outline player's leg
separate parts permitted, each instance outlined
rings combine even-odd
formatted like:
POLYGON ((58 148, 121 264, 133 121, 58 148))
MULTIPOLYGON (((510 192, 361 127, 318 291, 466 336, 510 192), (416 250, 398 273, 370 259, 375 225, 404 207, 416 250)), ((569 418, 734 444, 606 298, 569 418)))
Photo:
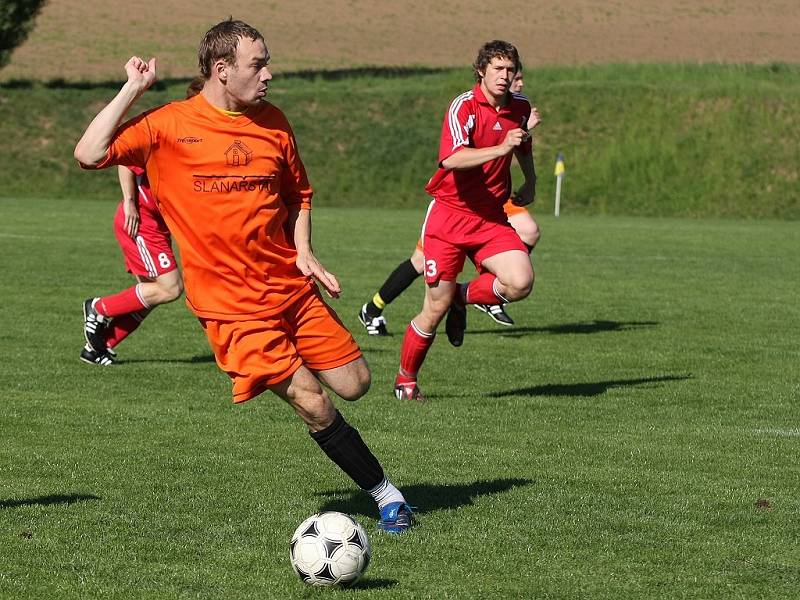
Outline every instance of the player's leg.
POLYGON ((120 292, 106 296, 91 298, 84 301, 84 335, 89 349, 98 355, 106 352, 106 329, 111 319, 132 313, 138 313, 177 299, 183 291, 183 284, 172 249, 170 236, 165 226, 161 226, 152 219, 142 219, 138 233, 134 238, 128 235, 124 225, 125 217, 120 204, 115 215, 114 232, 124 257, 127 270, 138 277, 137 284, 120 292))
MULTIPOLYGON (((380 527, 391 533, 402 533, 413 523, 412 510, 401 493, 386 476, 381 464, 363 440, 359 432, 347 422, 331 401, 327 393, 313 373, 307 367, 302 366, 288 378, 278 384, 270 385, 269 389, 288 402, 308 427, 310 435, 328 457, 362 489, 371 495, 377 503, 381 517, 380 527)), ((340 371, 333 379, 343 376, 344 372, 340 371)))
POLYGON ((370 335, 387 335, 386 321, 382 314, 385 307, 393 301, 407 289, 419 276, 422 272, 423 264, 423 255, 419 243, 410 258, 399 264, 388 277, 370 301, 363 305, 359 313, 359 320, 370 335))
MULTIPOLYGON (((153 279, 145 276, 137 275, 137 280, 142 284, 144 300, 152 307, 174 301, 183 293, 183 281, 179 270, 175 269, 153 279)), ((151 312, 153 308, 148 308, 121 315, 113 319, 106 328, 105 339, 107 348, 110 352, 139 327, 144 320, 151 312)))
POLYGON ((528 249, 529 254, 533 250, 540 238, 541 234, 538 224, 528 210, 523 209, 518 212, 514 212, 508 216, 508 221, 517 233, 522 241, 528 249))
POLYGON ((526 252, 519 250, 509 250, 480 259, 481 273, 478 277, 462 287, 462 294, 467 302, 478 302, 490 304, 514 302, 525 298, 530 294, 534 281, 534 275, 529 256, 526 252))
MULTIPOLYGON (((540 238, 540 230, 534 218, 528 210, 523 207, 514 206, 510 201, 504 207, 509 223, 515 230, 530 254, 540 238)), ((505 309, 505 303, 501 304, 489 304, 475 303, 475 308, 485 313, 493 320, 500 325, 509 326, 514 325, 514 321, 505 309)))
POLYGON ((418 374, 428 352, 434 341, 437 327, 447 313, 456 290, 456 285, 455 281, 438 280, 426 287, 426 292, 421 312, 412 319, 406 330, 401 347, 400 364, 399 370, 395 380, 395 396, 399 399, 424 401, 424 397, 421 392, 417 383, 418 374))

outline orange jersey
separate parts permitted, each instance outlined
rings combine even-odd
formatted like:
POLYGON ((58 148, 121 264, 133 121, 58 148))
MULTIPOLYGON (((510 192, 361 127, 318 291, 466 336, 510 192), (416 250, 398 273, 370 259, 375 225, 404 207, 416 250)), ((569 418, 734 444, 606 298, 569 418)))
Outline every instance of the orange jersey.
POLYGON ((297 254, 287 223, 289 210, 310 209, 312 193, 290 124, 278 108, 266 102, 235 118, 222 114, 200 94, 188 100, 170 103, 147 112, 125 123, 114 136, 107 157, 97 168, 118 164, 145 166, 156 202, 180 250, 187 303, 197 317, 226 320, 245 320, 277 314, 302 292, 315 284, 295 266, 297 254))

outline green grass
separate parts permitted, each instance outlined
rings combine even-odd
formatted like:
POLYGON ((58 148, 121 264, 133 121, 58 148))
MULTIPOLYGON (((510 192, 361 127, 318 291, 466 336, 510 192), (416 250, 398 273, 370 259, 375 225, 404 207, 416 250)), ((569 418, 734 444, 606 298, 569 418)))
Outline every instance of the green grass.
POLYGON ((0 200, 3 310, 0 320, 0 424, 0 598, 570 598, 796 598, 800 579, 798 472, 800 291, 796 224, 777 221, 697 220, 539 215, 544 237, 533 257, 538 278, 533 297, 509 308, 518 326, 503 330, 472 310, 465 345, 456 351, 440 336, 420 376, 429 404, 400 404, 390 395, 402 331, 419 306, 423 287, 419 281, 386 312, 393 337, 370 339, 356 322, 356 311, 395 265, 411 252, 423 210, 321 209, 315 213, 316 247, 324 264, 341 278, 346 293, 334 306, 354 332, 373 368, 373 387, 365 399, 339 405, 420 511, 419 525, 411 534, 395 539, 375 532, 375 508, 318 450, 289 409, 269 393, 240 407, 230 404, 230 383, 214 364, 199 325, 180 302, 159 308, 120 349, 120 364, 110 368, 91 367, 76 360, 82 342, 80 303, 88 295, 112 292, 129 284, 111 233, 113 202, 21 198, 0 200), (303 586, 289 568, 288 537, 303 517, 322 509, 340 509, 355 515, 369 530, 375 555, 363 583, 354 591, 316 590, 303 586))
MULTIPOLYGON (((540 108, 544 121, 536 133, 540 204, 551 212, 554 191, 553 170, 556 153, 563 152, 567 163, 563 202, 574 213, 653 216, 714 216, 800 219, 799 169, 800 159, 800 67, 779 64, 767 66, 703 65, 613 65, 567 68, 541 68, 526 73, 526 92, 540 108)), ((424 200, 424 186, 435 169, 442 118, 450 100, 472 83, 469 70, 409 69, 296 74, 273 80, 269 97, 290 116, 320 205, 414 207, 424 200)), ((99 175, 76 170, 71 154, 78 137, 99 109, 114 95, 120 84, 82 84, 10 82, 0 87, 0 163, 0 197, 118 197, 115 174, 99 175)), ((138 110, 184 96, 186 81, 169 81, 159 90, 148 92, 138 110)))

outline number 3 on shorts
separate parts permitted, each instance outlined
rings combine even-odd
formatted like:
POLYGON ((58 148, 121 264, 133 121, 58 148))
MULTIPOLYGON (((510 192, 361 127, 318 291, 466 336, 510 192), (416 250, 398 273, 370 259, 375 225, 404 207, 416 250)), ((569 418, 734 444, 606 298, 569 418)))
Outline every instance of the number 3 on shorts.
POLYGON ((425 261, 425 275, 428 277, 432 277, 436 276, 437 272, 437 268, 436 261, 431 259, 425 261))
POLYGON ((171 266, 171 262, 169 256, 165 253, 160 253, 158 256, 159 263, 162 268, 167 268, 171 266))

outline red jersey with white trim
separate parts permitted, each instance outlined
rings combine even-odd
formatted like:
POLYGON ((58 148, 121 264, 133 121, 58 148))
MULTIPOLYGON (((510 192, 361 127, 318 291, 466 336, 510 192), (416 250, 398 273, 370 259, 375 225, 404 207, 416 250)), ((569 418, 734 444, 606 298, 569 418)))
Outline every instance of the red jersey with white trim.
POLYGON ((140 219, 149 217, 159 222, 163 223, 163 219, 154 199, 145 170, 140 167, 135 166, 125 167, 134 172, 137 190, 137 204, 139 211, 140 219))
MULTIPOLYGON (((488 102, 478 82, 472 89, 456 97, 452 102, 444 118, 440 142, 439 163, 464 148, 482 148, 500 145, 504 140, 507 132, 526 123, 531 111, 530 104, 526 97, 520 94, 509 93, 507 104, 497 110, 488 102)), ((490 220, 504 222, 506 217, 502 207, 511 194, 511 181, 510 166, 514 151, 504 156, 467 170, 450 170, 440 167, 430 180, 425 189, 438 202, 457 210, 476 213, 490 220)), ((521 152, 527 154, 533 150, 529 139, 518 147, 521 152)))

